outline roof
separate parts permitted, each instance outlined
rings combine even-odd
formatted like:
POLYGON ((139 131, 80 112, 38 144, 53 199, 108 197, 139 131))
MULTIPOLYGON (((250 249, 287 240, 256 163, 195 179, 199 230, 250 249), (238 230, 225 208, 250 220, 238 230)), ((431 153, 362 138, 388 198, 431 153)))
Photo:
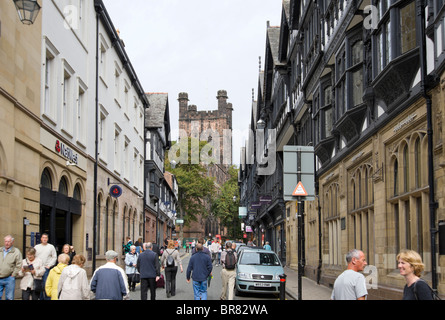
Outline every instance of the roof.
POLYGON ((146 109, 145 127, 150 128, 162 128, 165 124, 166 118, 166 112, 168 112, 168 93, 147 93, 146 95, 150 104, 150 108, 146 109))

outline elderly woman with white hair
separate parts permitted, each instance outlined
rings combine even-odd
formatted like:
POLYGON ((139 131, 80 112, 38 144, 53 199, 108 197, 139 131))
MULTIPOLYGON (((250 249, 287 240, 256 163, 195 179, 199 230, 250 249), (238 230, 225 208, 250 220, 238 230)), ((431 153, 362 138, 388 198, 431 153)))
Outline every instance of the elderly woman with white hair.
POLYGON ((140 275, 136 268, 137 266, 137 262, 139 254, 136 251, 136 246, 131 244, 130 248, 130 252, 128 252, 125 256, 125 267, 128 280, 129 289, 132 291, 135 291, 136 284, 140 282, 140 275))

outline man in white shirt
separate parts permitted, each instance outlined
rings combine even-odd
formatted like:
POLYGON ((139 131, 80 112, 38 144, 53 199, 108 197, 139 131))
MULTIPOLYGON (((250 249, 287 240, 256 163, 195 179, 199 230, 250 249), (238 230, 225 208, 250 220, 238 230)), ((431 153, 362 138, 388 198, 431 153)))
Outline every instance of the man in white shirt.
MULTIPOLYGON (((51 268, 56 264, 57 260, 57 254, 54 246, 48 242, 49 239, 48 234, 44 233, 41 236, 41 243, 35 246, 36 252, 35 256, 41 260, 46 269, 44 274, 42 278, 43 282, 43 287, 45 287, 46 280, 51 268)), ((45 290, 42 290, 40 298, 42 300, 50 299, 46 297, 45 290)))
POLYGON ((343 273, 339 275, 334 284, 334 288, 331 296, 331 300, 366 300, 367 294, 366 283, 364 275, 358 272, 362 271, 367 264, 364 253, 361 251, 356 249, 352 249, 346 256, 346 260, 348 263, 348 268, 343 273))
POLYGON ((215 260, 216 260, 216 266, 218 266, 218 258, 217 260, 219 250, 221 246, 220 245, 217 239, 215 239, 210 246, 210 248, 209 248, 212 255, 212 265, 215 260))

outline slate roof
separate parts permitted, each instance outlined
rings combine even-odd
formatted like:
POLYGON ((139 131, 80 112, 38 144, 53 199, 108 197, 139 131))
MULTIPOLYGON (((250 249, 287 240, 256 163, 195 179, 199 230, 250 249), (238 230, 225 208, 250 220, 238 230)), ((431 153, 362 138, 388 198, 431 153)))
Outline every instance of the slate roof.
POLYGON ((165 119, 168 106, 168 93, 147 93, 146 95, 148 99, 150 106, 146 111, 145 126, 147 128, 160 128, 164 126, 166 119, 165 119))

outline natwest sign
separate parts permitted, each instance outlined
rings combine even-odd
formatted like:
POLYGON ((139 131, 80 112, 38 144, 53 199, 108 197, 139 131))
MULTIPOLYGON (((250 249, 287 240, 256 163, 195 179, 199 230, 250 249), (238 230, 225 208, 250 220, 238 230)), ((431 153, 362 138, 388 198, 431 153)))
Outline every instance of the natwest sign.
POLYGON ((56 152, 60 154, 71 162, 77 165, 78 163, 78 154, 75 154, 73 150, 72 149, 68 147, 63 143, 58 140, 56 140, 55 149, 56 152))

